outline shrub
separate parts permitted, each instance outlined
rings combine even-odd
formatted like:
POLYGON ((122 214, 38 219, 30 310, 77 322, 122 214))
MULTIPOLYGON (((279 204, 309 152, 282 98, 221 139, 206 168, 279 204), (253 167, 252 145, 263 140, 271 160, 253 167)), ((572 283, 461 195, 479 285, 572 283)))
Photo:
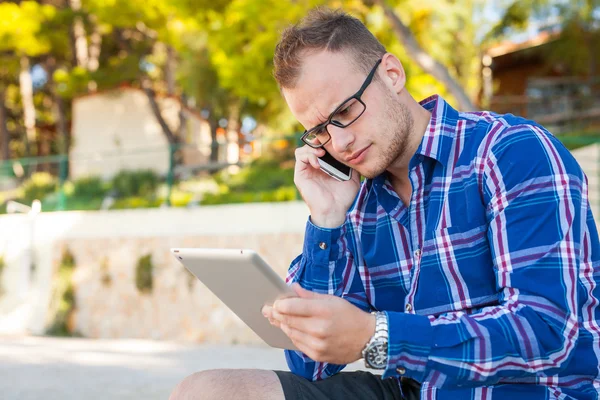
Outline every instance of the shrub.
POLYGON ((193 199, 193 195, 192 193, 188 193, 177 190, 173 190, 170 200, 171 202, 171 206, 176 207, 184 207, 193 199))
POLYGON ((153 285, 153 271, 154 267, 152 262, 152 258, 151 254, 147 254, 149 255, 142 256, 138 261, 136 268, 136 273, 135 280, 136 286, 141 293, 148 293, 152 291, 153 285))
POLYGON ((22 192, 22 200, 29 205, 33 200, 37 199, 41 200, 48 195, 56 191, 57 189, 57 178, 46 172, 38 172, 33 174, 29 179, 24 182, 21 188, 22 192))
POLYGON ((231 191, 269 191, 283 186, 292 185, 294 172, 293 167, 282 168, 281 162, 273 159, 258 159, 243 169, 237 174, 229 178, 221 177, 222 182, 229 186, 231 191))
POLYGON ((117 199, 111 209, 123 209, 146 208, 154 208, 159 207, 163 202, 159 199, 155 199, 140 197, 127 197, 129 198, 117 199))
POLYGON ((88 199, 93 198, 103 198, 108 191, 107 187, 101 178, 96 176, 89 176, 78 179, 73 182, 73 191, 72 195, 75 197, 88 199))
POLYGON ((231 191, 218 194, 205 194, 204 198, 202 199, 201 204, 206 205, 229 204, 236 203, 261 202, 273 202, 292 201, 297 199, 297 194, 295 186, 283 186, 277 189, 268 191, 256 191, 235 192, 231 191))
POLYGON ((48 334, 58 336, 72 336, 77 334, 73 332, 73 328, 69 323, 76 305, 75 298, 75 291, 72 280, 72 276, 75 268, 75 260, 73 254, 66 247, 63 252, 57 276, 55 277, 52 304, 53 321, 47 331, 48 334))
POLYGON ((129 197, 136 196, 145 197, 154 195, 159 183, 159 178, 156 173, 150 170, 140 170, 138 171, 122 171, 113 178, 112 183, 113 188, 117 191, 120 197, 129 197))
POLYGON ((110 286, 112 282, 112 278, 110 274, 108 262, 108 258, 104 257, 102 261, 100 266, 101 274, 101 280, 102 284, 106 287, 110 286))

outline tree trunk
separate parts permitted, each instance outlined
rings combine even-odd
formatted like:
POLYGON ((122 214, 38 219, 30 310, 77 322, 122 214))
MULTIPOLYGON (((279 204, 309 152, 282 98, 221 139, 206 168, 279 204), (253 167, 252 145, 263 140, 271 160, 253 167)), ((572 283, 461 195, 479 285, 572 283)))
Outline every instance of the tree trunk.
POLYGON ((185 95, 182 95, 180 98, 181 106, 179 110, 179 124, 177 132, 177 136, 179 140, 185 142, 185 138, 187 137, 186 133, 187 123, 187 115, 185 111, 185 107, 187 107, 187 99, 185 95))
POLYGON ((215 115, 213 115, 212 109, 209 109, 208 123, 209 123, 211 138, 211 148, 210 155, 209 159, 210 163, 217 163, 219 160, 219 144, 217 138, 218 121, 215 115))
MULTIPOLYGON (((176 62, 176 53, 172 46, 166 44, 166 60, 164 68, 164 77, 167 88, 167 94, 170 96, 176 96, 176 86, 175 78, 176 62)), ((185 130, 187 123, 187 117, 183 108, 187 105, 185 94, 180 97, 181 106, 179 110, 179 125, 177 135, 180 141, 185 141, 185 130)))
POLYGON ((60 148, 59 150, 61 154, 68 154, 69 148, 69 137, 66 122, 66 113, 64 101, 58 92, 53 77, 57 67, 56 59, 51 55, 46 62, 46 70, 48 77, 48 84, 53 100, 53 111, 56 122, 56 128, 59 140, 60 148))
POLYGON ((232 163, 236 163, 240 161, 241 149, 240 136, 241 120, 241 106, 240 101, 234 101, 230 103, 228 111, 229 115, 227 121, 226 135, 227 141, 227 158, 228 156, 227 162, 232 163), (234 143, 237 148, 237 155, 236 159, 230 158, 231 151, 229 148, 229 146, 234 143))
MULTIPOLYGON (((89 54, 87 67, 88 71, 93 72, 97 71, 99 67, 99 60, 101 52, 102 37, 99 26, 97 22, 97 17, 93 15, 89 15, 89 20, 93 27, 90 37, 89 54)), ((97 83, 91 79, 88 84, 88 90, 94 93, 97 89, 97 83)))
POLYGON ((166 44, 166 58, 165 67, 164 71, 167 88, 167 94, 171 96, 175 94, 175 51, 172 46, 166 44))
MULTIPOLYGON (((72 28, 73 42, 73 48, 75 57, 76 65, 82 67, 87 68, 88 62, 88 47, 85 29, 82 18, 81 16, 77 15, 74 20, 72 28)), ((69 5, 76 14, 81 11, 81 0, 69 0, 69 5)))
POLYGON ((385 0, 372 0, 382 8, 396 35, 405 48, 409 56, 425 71, 441 82, 455 98, 461 111, 468 111, 476 109, 474 105, 462 87, 449 73, 447 68, 437 61, 420 46, 410 30, 400 19, 394 12, 392 8, 387 5, 385 0))
POLYGON ((99 26, 97 22, 97 17, 92 14, 89 18, 93 28, 90 38, 89 54, 88 65, 88 70, 91 72, 95 72, 99 67, 99 59, 101 51, 102 37, 99 26))
POLYGON ((165 136, 170 144, 175 144, 178 142, 177 138, 168 125, 164 119, 161 113, 160 108, 156 99, 155 93, 151 86, 151 83, 147 77, 143 77, 142 80, 142 87, 147 96, 150 106, 155 117, 157 121, 161 127, 165 136))
POLYGON ((36 112, 33 99, 33 89, 29 58, 25 54, 20 58, 21 70, 19 78, 21 98, 23 108, 24 120, 24 125, 26 130, 27 148, 27 152, 31 157, 32 146, 36 139, 36 112))
POLYGON ((0 87, 0 144, 2 151, 2 160, 8 160, 10 157, 10 151, 9 146, 10 142, 9 133, 7 127, 7 114, 5 104, 5 89, 2 87, 0 87))

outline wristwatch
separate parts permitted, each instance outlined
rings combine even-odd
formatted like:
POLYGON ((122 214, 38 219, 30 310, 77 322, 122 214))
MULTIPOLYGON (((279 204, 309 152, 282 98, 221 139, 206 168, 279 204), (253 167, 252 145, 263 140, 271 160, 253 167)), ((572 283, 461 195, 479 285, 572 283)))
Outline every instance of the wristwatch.
POLYGON ((366 345, 362 352, 366 367, 374 369, 386 369, 388 358, 388 322, 387 315, 383 312, 372 312, 376 317, 376 326, 374 334, 366 345))

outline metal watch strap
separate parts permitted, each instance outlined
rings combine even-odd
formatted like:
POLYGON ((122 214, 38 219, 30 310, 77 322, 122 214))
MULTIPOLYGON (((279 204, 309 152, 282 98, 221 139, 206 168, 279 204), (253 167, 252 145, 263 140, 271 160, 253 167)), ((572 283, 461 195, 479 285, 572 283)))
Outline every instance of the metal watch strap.
MULTIPOLYGON (((385 344, 385 348, 387 349, 388 336, 388 322, 386 314, 383 312, 372 312, 376 317, 376 325, 374 334, 366 345, 362 352, 365 362, 366 367, 370 368, 374 368, 381 369, 385 367, 381 366, 377 366, 371 365, 368 361, 367 353, 374 350, 377 345, 385 344)), ((379 356, 384 358, 387 362, 387 351, 386 349, 385 354, 379 354, 379 356)))

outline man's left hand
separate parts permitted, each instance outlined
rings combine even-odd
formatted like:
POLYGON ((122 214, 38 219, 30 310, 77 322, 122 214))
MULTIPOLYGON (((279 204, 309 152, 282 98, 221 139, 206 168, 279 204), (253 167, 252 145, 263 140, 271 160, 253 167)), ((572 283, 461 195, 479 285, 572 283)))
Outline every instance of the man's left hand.
POLYGON ((291 286, 299 296, 277 300, 272 307, 267 306, 263 307, 263 315, 268 318, 272 324, 281 328, 297 347, 301 351, 314 361, 338 364, 348 364, 362 358, 362 351, 369 340, 375 332, 375 317, 369 313, 363 311, 346 300, 336 296, 319 294, 303 289, 299 284, 295 283, 291 286))

